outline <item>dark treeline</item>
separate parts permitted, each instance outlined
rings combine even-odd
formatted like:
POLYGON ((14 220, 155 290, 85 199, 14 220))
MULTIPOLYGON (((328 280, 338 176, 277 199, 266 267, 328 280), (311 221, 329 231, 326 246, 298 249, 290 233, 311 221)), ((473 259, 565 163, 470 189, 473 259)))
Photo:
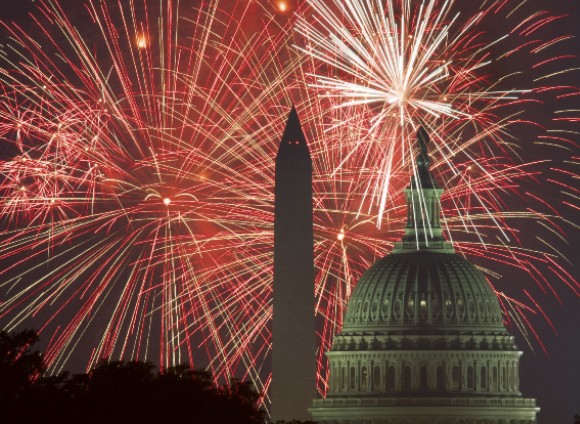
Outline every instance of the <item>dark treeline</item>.
POLYGON ((149 362, 104 361, 87 374, 74 374, 64 373, 58 376, 43 376, 46 369, 41 352, 32 350, 39 337, 35 331, 26 330, 15 333, 0 332, 0 412, 3 422, 104 423, 155 423, 168 422, 193 423, 262 424, 267 422, 267 414, 259 405, 260 396, 251 383, 234 380, 225 385, 216 385, 211 374, 205 371, 193 370, 186 364, 159 371, 149 362))

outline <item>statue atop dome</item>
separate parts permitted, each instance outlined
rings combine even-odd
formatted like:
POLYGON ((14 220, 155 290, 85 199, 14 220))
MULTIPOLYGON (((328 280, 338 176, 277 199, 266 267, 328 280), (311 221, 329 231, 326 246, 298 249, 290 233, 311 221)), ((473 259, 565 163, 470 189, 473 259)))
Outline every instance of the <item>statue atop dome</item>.
POLYGON ((430 140, 429 136, 423 126, 420 126, 417 132, 417 140, 419 145, 419 149, 420 153, 418 159, 418 163, 421 165, 425 164, 425 166, 429 167, 429 160, 427 152, 427 146, 430 140))
POLYGON ((427 132, 422 125, 417 131, 416 138, 417 136, 418 153, 415 160, 415 166, 412 167, 415 176, 411 180, 410 187, 423 188, 439 188, 429 169, 431 163, 428 152, 428 145, 430 142, 430 138, 427 132))

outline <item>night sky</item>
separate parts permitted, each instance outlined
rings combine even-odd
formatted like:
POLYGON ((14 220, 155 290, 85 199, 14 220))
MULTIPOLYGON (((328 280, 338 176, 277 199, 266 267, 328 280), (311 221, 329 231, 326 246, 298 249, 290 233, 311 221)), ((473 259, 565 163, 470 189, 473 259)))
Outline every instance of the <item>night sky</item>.
MULTIPOLYGON (((522 339, 518 342, 524 352, 520 369, 522 391, 526 397, 535 397, 542 410, 539 416, 539 422, 543 424, 565 424, 572 423, 575 412, 580 414, 580 299, 574 296, 571 290, 561 290, 561 303, 554 299, 543 302, 544 310, 554 324, 557 334, 546 325, 541 323, 533 327, 540 334, 548 352, 547 356, 537 347, 533 353, 522 339)), ((559 32, 580 36, 580 0, 529 0, 544 5, 546 9, 570 15, 558 27, 559 32)), ((0 7, 0 20, 7 22, 13 21, 25 26, 28 21, 28 13, 35 8, 34 1, 28 0, 13 1, 2 0, 0 7)), ((580 278, 577 265, 580 237, 577 230, 568 235, 569 245, 564 252, 574 265, 567 268, 577 280, 580 278)), ((577 86, 580 79, 580 71, 562 75, 559 84, 577 86)), ((67 11, 74 15, 76 7, 81 7, 82 0, 62 1, 68 6, 67 11)), ((577 38, 567 45, 573 54, 580 55, 580 40, 577 38)), ((569 100, 569 108, 580 110, 580 100, 576 97, 569 100)), ((579 223, 578 214, 566 216, 571 222, 579 223)), ((0 44, 4 44, 4 35, 0 31, 0 44)), ((545 193, 546 199, 550 199, 553 193, 545 193)), ((576 60, 578 66, 580 67, 580 60, 576 60)), ((458 0, 458 2, 467 2, 467 0, 458 0)), ((505 278, 509 278, 508 270, 505 278)))

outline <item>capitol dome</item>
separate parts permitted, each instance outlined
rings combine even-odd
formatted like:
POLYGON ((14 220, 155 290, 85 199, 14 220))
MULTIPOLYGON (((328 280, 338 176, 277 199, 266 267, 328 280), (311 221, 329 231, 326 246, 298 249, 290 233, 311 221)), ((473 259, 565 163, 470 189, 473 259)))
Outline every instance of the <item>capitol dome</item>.
POLYGON ((401 332, 439 334, 506 334, 501 311, 496 295, 479 270, 464 258, 455 253, 422 252, 416 251, 400 253, 396 251, 377 261, 360 279, 351 296, 344 321, 343 333, 394 331, 401 332))
POLYGON ((326 399, 315 399, 310 411, 315 422, 332 424, 535 424, 538 410, 534 399, 523 398, 519 388, 519 360, 522 353, 504 326, 502 312, 497 297, 481 271, 455 251, 452 245, 442 235, 439 205, 442 192, 430 173, 427 152, 428 135, 422 128, 418 133, 419 152, 416 171, 407 190, 407 223, 404 236, 390 254, 378 260, 365 272, 352 292, 344 318, 343 330, 334 337, 332 347, 327 353, 330 375, 326 399))

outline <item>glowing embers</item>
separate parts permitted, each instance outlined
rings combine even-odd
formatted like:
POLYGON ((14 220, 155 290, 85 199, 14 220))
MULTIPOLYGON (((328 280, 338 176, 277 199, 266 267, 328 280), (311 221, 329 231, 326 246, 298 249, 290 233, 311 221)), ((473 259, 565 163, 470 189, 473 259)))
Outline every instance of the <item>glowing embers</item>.
POLYGON ((138 49, 142 50, 148 48, 149 46, 149 41, 145 34, 139 34, 137 37, 136 42, 138 49))

